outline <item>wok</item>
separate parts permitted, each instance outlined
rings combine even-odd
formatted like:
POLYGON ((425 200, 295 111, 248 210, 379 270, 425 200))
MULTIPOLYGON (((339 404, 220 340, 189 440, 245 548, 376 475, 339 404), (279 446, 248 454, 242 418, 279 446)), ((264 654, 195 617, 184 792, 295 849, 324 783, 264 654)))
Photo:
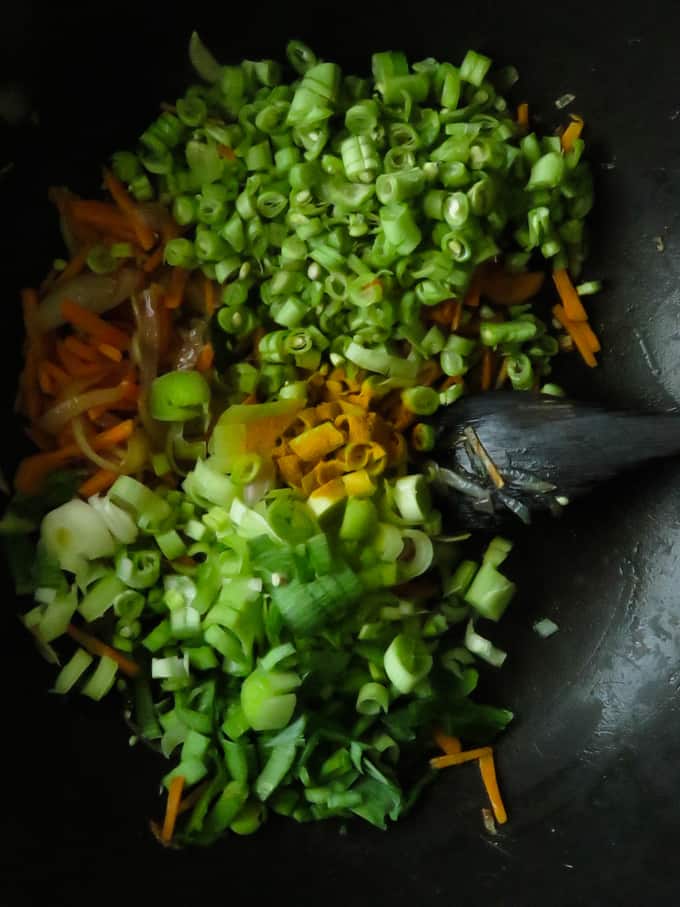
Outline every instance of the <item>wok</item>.
MULTIPOLYGON (((511 821, 496 838, 484 833, 479 813, 485 799, 476 770, 454 769, 429 790, 413 815, 384 833, 351 822, 344 835, 336 823, 300 826, 273 819, 255 838, 229 837, 210 850, 163 851, 150 836, 146 818, 160 814, 159 764, 152 752, 130 749, 118 705, 62 700, 48 693, 54 671, 40 661, 15 616, 17 608, 8 578, 2 580, 2 750, 5 758, 0 813, 0 902, 7 907, 108 902, 204 903, 211 901, 421 905, 474 900, 497 906, 675 904, 680 878, 675 842, 680 771, 679 557, 680 463, 666 462, 610 485, 570 511, 564 520, 519 532, 509 568, 521 591, 497 637, 511 654, 502 672, 487 677, 487 699, 513 707, 517 717, 496 751, 511 821), (530 629, 540 615, 558 621, 560 634, 543 642, 530 629)), ((196 26, 223 60, 282 55, 287 37, 301 37, 323 55, 364 72, 375 49, 404 48, 413 60, 429 55, 457 60, 471 46, 518 67, 523 78, 515 92, 549 128, 564 118, 553 102, 567 92, 577 96, 570 109, 583 113, 598 187, 588 275, 606 279, 607 291, 592 302, 593 323, 604 343, 601 369, 588 373, 574 361, 563 378, 573 396, 624 406, 658 409, 673 405, 680 393, 680 70, 676 61, 680 6, 671 0, 624 9, 621 4, 565 0, 554 4, 536 2, 397 5, 277 3, 168 6, 120 1, 112 5, 8 4, 3 8, 1 89, 18 85, 28 106, 15 105, 14 126, 3 125, 2 153, 15 167, 0 183, 3 225, 3 467, 10 472, 25 446, 10 413, 20 361, 19 286, 39 280, 59 248, 55 216, 45 199, 48 184, 65 183, 82 192, 97 190, 100 164, 112 150, 131 144, 164 99, 173 100, 188 75, 185 50, 189 31, 196 26)))

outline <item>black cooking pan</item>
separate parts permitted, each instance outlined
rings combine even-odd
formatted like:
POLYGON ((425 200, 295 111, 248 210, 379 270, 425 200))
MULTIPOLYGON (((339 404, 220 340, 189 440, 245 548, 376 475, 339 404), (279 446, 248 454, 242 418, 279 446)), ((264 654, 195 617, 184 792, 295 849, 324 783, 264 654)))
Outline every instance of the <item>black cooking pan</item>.
MULTIPOLYGON (((163 852, 148 832, 147 818, 161 813, 156 756, 129 748, 118 705, 59 700, 47 692, 53 677, 16 621, 16 602, 6 577, 1 615, 2 731, 0 902, 4 907, 109 903, 251 903, 428 905, 474 901, 495 906, 677 904, 680 878, 676 839, 680 782, 680 629, 680 464, 669 462, 607 487, 569 512, 563 521, 519 532, 510 568, 522 591, 498 635, 511 654, 502 672, 487 679, 488 696, 512 708, 518 716, 498 747, 498 763, 511 820, 494 839, 481 828, 482 789, 475 769, 454 769, 429 791, 413 815, 387 832, 350 824, 344 835, 337 824, 298 826, 275 820, 253 839, 230 837, 208 851, 163 852), (543 642, 530 629, 538 616, 551 616, 560 626, 559 634, 543 642)), ((174 99, 188 75, 184 52, 190 29, 197 27, 223 60, 282 55, 287 37, 301 37, 323 55, 362 71, 374 49, 403 48, 412 57, 460 58, 469 45, 518 66, 523 77, 516 92, 550 128, 564 117, 553 101, 568 92, 577 96, 570 109, 584 114, 598 188, 588 275, 606 279, 607 291, 591 303, 594 325, 603 338, 602 368, 588 373, 574 362, 563 378, 574 396, 651 409, 674 405, 680 393, 680 65, 676 62, 680 7, 674 0, 639 5, 629 13, 619 3, 557 2, 386 4, 185 4, 183 8, 120 1, 107 5, 12 4, 3 9, 0 94, 13 82, 27 103, 14 105, 14 126, 3 125, 2 156, 15 164, 0 183, 2 238, 3 466, 10 472, 24 447, 9 414, 21 357, 18 288, 39 280, 59 248, 55 217, 46 200, 47 185, 63 182, 84 193, 97 189, 100 164, 112 150, 131 144, 164 99, 174 99)))

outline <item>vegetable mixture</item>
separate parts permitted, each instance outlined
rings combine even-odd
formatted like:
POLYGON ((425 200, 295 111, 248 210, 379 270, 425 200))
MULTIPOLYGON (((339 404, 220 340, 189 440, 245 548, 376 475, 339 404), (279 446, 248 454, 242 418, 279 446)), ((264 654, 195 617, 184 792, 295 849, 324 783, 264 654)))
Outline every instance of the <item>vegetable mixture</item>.
POLYGON ((427 59, 411 64, 399 51, 374 54, 371 79, 348 75, 295 40, 286 47, 287 66, 268 60, 221 66, 194 34, 189 54, 200 79, 141 134, 137 150, 116 152, 103 175, 103 199, 85 200, 60 187, 52 190, 68 252, 39 288, 22 294, 27 346, 19 402, 37 451, 18 465, 14 497, 1 524, 19 592, 34 599, 22 620, 57 670, 53 689, 101 700, 115 685, 125 693, 134 740, 145 740, 165 758, 166 817, 153 829, 163 844, 210 843, 228 830, 249 835, 273 812, 300 821, 358 816, 380 828, 407 813, 426 782, 444 767, 477 760, 496 822, 506 821, 489 742, 513 717, 508 710, 478 703, 473 696, 481 666, 501 667, 507 655, 487 637, 516 594, 501 568, 512 546, 501 537, 481 541, 443 525, 418 459, 432 447, 437 412, 466 394, 503 386, 561 394, 548 380, 555 355, 575 348, 591 367, 600 348, 581 299, 600 289, 596 281, 578 284, 593 193, 578 116, 556 135, 536 135, 526 103, 511 111, 503 95, 518 77, 512 68, 493 71, 488 57, 470 50, 459 65, 427 59))

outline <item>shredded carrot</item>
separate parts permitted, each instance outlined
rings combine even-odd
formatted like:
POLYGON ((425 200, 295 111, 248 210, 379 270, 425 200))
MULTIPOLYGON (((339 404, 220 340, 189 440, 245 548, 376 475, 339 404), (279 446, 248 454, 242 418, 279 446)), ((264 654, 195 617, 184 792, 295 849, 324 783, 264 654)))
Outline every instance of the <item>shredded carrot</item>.
POLYGON ((508 358, 506 355, 502 360, 496 380, 495 385, 495 389, 497 390, 502 388, 506 381, 508 376, 508 358))
POLYGON ((73 335, 66 338, 63 342, 65 348, 81 359, 87 362, 92 363, 98 360, 97 350, 88 344, 80 340, 73 335))
POLYGON ((498 824, 505 824, 507 821, 507 813, 501 795, 497 780, 493 752, 491 751, 486 755, 482 756, 479 761, 480 770, 482 778, 494 815, 495 819, 498 824))
POLYGON ((79 486, 78 492, 82 497, 86 498, 104 491, 112 486, 118 476, 115 472, 104 469, 100 469, 79 486))
POLYGON ((90 245, 85 245, 74 255, 63 270, 56 279, 55 283, 62 283, 71 279, 81 273, 86 263, 90 250, 90 245))
POLYGON ((65 321, 88 334, 99 343, 105 343, 120 349, 125 349, 129 346, 130 338, 122 331, 109 323, 102 318, 72 300, 63 300, 61 307, 61 313, 65 321))
POLYGON ((423 365, 418 375, 417 382, 421 385, 431 386, 437 380, 441 377, 442 373, 441 368, 435 359, 428 359, 423 365))
POLYGON ((460 325, 463 309, 463 304, 461 300, 456 301, 450 327, 452 332, 457 331, 460 325))
POLYGON ((482 358, 481 383, 481 391, 488 391, 491 387, 493 377, 494 363, 494 359, 493 354, 490 348, 486 347, 484 350, 482 358))
POLYGON ((528 127, 529 123, 529 106, 526 102, 518 104, 517 109, 516 120, 518 125, 522 127, 528 127))
POLYGON ((169 309, 176 309, 181 305, 189 275, 189 270, 178 267, 173 267, 170 278, 170 283, 164 300, 165 306, 169 309))
POLYGON ((43 369, 41 364, 38 370, 38 381, 41 392, 48 396, 54 396, 56 392, 54 385, 54 380, 50 374, 43 369))
POLYGON ((114 238, 137 243, 137 237, 129 221, 114 205, 104 202, 82 200, 78 199, 69 203, 68 210, 74 219, 114 238))
POLYGON ((109 359, 114 362, 120 362, 122 359, 122 354, 120 349, 107 343, 100 343, 97 348, 100 353, 109 359))
POLYGON ((475 749, 449 754, 431 759, 430 764, 432 768, 441 769, 458 765, 469 761, 473 761, 492 754, 492 749, 488 746, 475 749))
POLYGON ((228 160, 232 161, 236 160, 236 155, 233 149, 226 145, 222 144, 218 144, 217 147, 218 154, 222 157, 228 160))
POLYGON ((588 318, 586 311, 582 304, 577 292, 574 287, 568 272, 565 268, 553 271, 553 279, 565 311, 567 318, 571 321, 586 322, 588 318))
POLYGON ((561 137, 561 143, 562 149, 566 154, 573 149, 574 144, 581 134, 584 124, 583 119, 577 115, 572 114, 570 123, 564 131, 561 137))
POLYGON ((254 405, 258 403, 258 399, 256 393, 251 393, 242 401, 243 405, 254 405))
POLYGON ((454 311, 457 304, 452 298, 441 302, 434 306, 425 308, 424 316, 429 321, 444 327, 448 328, 452 321, 454 315, 454 311))
POLYGON ((138 208, 120 180, 108 169, 104 169, 104 182, 109 192, 119 208, 127 216, 140 245, 144 251, 148 251, 153 247, 155 240, 153 232, 140 213, 138 208))
POLYGON ((480 303, 480 292, 481 294, 480 280, 478 274, 474 274, 464 298, 464 304, 471 307, 478 307, 480 303))
POLYGON ((196 370, 200 372, 204 372, 208 370, 212 367, 214 359, 214 350, 212 344, 208 343, 203 346, 196 361, 196 370))
POLYGON ((45 373, 54 382, 60 387, 68 384, 71 379, 66 372, 50 361, 44 359, 40 364, 39 368, 41 373, 45 373))
POLYGON ((184 776, 180 775, 175 775, 171 780, 169 785, 166 809, 165 815, 161 832, 161 839, 165 844, 170 843, 173 836, 185 782, 184 776))
POLYGON ((259 350, 259 346, 260 342, 266 333, 266 329, 260 325, 253 331, 252 340, 252 352, 251 354, 252 358, 255 362, 259 362, 260 355, 259 350))
POLYGON ((103 374, 101 363, 85 361, 70 350, 66 344, 66 341, 57 341, 56 346, 56 352, 58 360, 70 376, 77 378, 88 378, 99 377, 100 373, 103 374))
POLYGON ((205 314, 209 317, 211 317, 215 309, 215 290, 213 282, 208 278, 204 276, 204 285, 203 290, 205 310, 205 314))
POLYGON ((38 370, 41 351, 41 345, 38 333, 35 328, 35 317, 38 306, 38 295, 35 289, 27 288, 21 291, 22 308, 27 340, 24 369, 22 375, 21 384, 22 392, 27 414, 33 422, 39 417, 42 410, 42 405, 38 370))
POLYGON ((211 783, 209 779, 198 786, 189 794, 182 799, 179 805, 177 812, 178 816, 193 808, 200 799, 211 783))
POLYGON ((133 419, 129 419, 119 423, 118 425, 97 435, 92 439, 91 444, 95 450, 102 450, 111 448, 128 440, 133 433, 135 425, 133 419))
POLYGON ((165 250, 163 244, 159 244, 157 248, 149 255, 143 265, 143 269, 145 273, 151 273, 157 269, 162 264, 165 250))
MULTIPOLYGON (((65 462, 83 457, 78 444, 72 443, 55 450, 32 455, 21 461, 15 477, 15 486, 17 490, 27 494, 33 494, 38 492, 46 476, 65 462)), ((127 441, 134 430, 134 421, 129 419, 94 436, 90 441, 91 446, 98 451, 109 449, 127 441)))
POLYGON ((68 625, 67 632, 72 638, 92 654, 99 656, 105 656, 115 661, 122 672, 131 677, 137 676, 140 672, 140 668, 138 664, 119 651, 111 647, 94 636, 84 631, 72 624, 68 625))
POLYGON ((481 294, 497 304, 516 305, 525 302, 535 296, 542 287, 545 276, 543 272, 522 272, 514 274, 507 271, 500 267, 487 266, 480 279, 480 288, 481 294))
POLYGON ((573 321, 567 318, 565 310, 560 304, 553 307, 553 313, 563 327, 572 339, 583 359, 589 367, 596 367, 597 361, 590 343, 590 334, 594 335, 591 328, 589 335, 586 323, 573 321))
POLYGON ((593 330, 589 322, 581 322, 578 324, 582 325, 581 329, 584 338, 593 353, 598 353, 601 349, 601 344, 598 337, 593 330))
POLYGON ((450 755, 457 754, 462 751, 462 746, 459 738, 448 735, 440 729, 436 729, 434 735, 435 742, 445 754, 450 755))

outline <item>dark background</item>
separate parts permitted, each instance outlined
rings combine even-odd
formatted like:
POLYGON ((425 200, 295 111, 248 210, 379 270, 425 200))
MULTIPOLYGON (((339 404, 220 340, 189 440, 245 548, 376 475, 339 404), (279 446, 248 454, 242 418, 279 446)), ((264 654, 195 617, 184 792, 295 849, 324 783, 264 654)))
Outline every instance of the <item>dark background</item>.
MULTIPOLYGON (((308 904, 429 904, 473 900, 506 907, 675 904, 680 884, 677 846, 680 757, 678 626, 680 469, 666 463, 606 489, 563 520, 522 535, 510 566, 522 590, 498 636, 512 652, 504 670, 490 681, 494 699, 514 709, 518 717, 498 748, 499 772, 512 821, 493 839, 481 827, 482 788, 475 768, 453 770, 431 789, 413 816, 384 834, 351 822, 346 836, 333 824, 301 827, 274 820, 254 839, 229 838, 209 851, 161 851, 148 832, 147 818, 162 813, 157 784, 162 768, 153 754, 129 747, 117 704, 62 701, 48 692, 55 672, 40 660, 18 622, 10 583, 4 580, 0 619, 2 795, 0 799, 0 906, 75 905, 112 901, 203 904, 209 899, 308 904), (536 616, 550 616, 560 624, 559 635, 541 642, 530 629, 536 616)), ((115 149, 127 146, 156 113, 159 100, 174 100, 188 76, 185 47, 194 26, 223 61, 282 55, 287 38, 300 36, 321 55, 366 73, 372 50, 403 47, 414 60, 430 55, 458 62, 470 46, 518 67, 523 78, 515 92, 550 129, 567 116, 553 102, 567 91, 577 96, 570 109, 584 115, 598 189, 588 276, 605 278, 608 290, 590 304, 594 323, 604 339, 603 365, 594 375, 575 365, 568 383, 574 395, 648 407, 673 406, 680 391, 679 322, 680 70, 676 61, 680 3, 643 3, 632 13, 613 3, 578 2, 478 3, 372 4, 185 4, 181 12, 160 4, 6 4, 0 36, 0 110, 8 111, 8 90, 21 90, 13 127, 2 124, 0 155, 15 167, 0 183, 3 331, 2 408, 9 414, 20 361, 19 286, 38 282, 60 249, 54 215, 46 201, 46 186, 66 183, 84 193, 97 189, 100 163, 115 149)), ((19 455, 18 426, 5 418, 2 463, 9 473, 19 455)))

